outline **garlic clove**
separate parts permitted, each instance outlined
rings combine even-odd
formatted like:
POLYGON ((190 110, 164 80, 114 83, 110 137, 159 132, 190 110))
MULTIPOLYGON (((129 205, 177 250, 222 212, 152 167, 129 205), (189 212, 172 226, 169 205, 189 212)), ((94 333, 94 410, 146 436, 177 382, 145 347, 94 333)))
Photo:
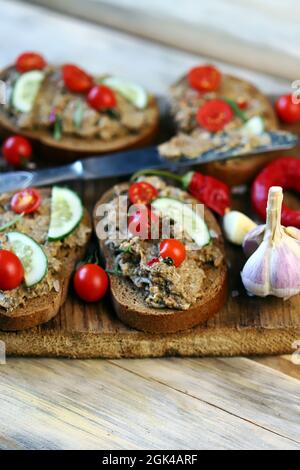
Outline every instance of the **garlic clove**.
POLYGON ((265 227, 265 225, 259 225, 254 228, 249 232, 248 232, 244 238, 243 243, 243 249, 246 256, 248 258, 253 254, 262 242, 264 237, 265 227))
POLYGON ((243 240, 246 234, 253 229, 256 225, 251 219, 241 212, 237 211, 230 211, 224 215, 223 220, 223 226, 224 232, 226 239, 232 243, 239 245, 242 245, 243 240))
POLYGON ((260 226, 255 229, 245 237, 244 244, 250 253, 253 243, 262 241, 248 259, 241 273, 242 280, 245 287, 249 294, 264 297, 268 295, 273 295, 285 299, 300 293, 300 246, 299 231, 292 228, 285 229, 281 224, 281 213, 283 197, 282 187, 271 187, 269 193, 267 211, 267 220, 265 226, 260 226))

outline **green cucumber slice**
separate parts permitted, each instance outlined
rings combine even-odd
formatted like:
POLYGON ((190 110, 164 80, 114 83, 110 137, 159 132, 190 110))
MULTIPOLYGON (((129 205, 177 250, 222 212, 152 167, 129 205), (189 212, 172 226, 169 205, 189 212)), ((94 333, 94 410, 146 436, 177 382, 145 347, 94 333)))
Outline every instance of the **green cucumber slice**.
POLYGON ((63 239, 75 230, 79 224, 83 216, 83 208, 81 200, 75 192, 67 188, 57 187, 53 187, 52 192, 51 208, 50 227, 49 225, 48 239, 53 241, 63 239))
POLYGON ((184 229, 197 245, 200 247, 207 245, 210 241, 210 235, 208 227, 203 219, 191 206, 179 200, 165 197, 156 198, 152 203, 152 207, 158 211, 161 216, 165 216, 175 221, 175 222, 184 224, 184 229))
POLYGON ((139 109, 143 109, 147 106, 148 102, 148 94, 141 86, 131 82, 122 79, 117 77, 108 77, 103 80, 104 84, 116 91, 120 93, 126 99, 139 109))
POLYGON ((35 70, 20 75, 16 81, 14 87, 12 97, 12 104, 15 109, 21 112, 30 112, 33 106, 34 102, 42 81, 44 78, 44 72, 35 70))
POLYGON ((47 273, 48 267, 48 260, 41 246, 32 238, 20 232, 9 232, 7 235, 8 241, 13 251, 19 258, 23 266, 25 274, 24 277, 26 286, 31 287, 41 281, 47 273))

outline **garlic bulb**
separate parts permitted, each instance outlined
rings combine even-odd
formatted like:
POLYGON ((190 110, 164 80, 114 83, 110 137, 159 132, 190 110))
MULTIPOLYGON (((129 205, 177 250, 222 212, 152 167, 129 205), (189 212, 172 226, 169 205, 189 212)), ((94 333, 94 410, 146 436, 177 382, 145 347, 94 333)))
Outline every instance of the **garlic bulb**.
POLYGON ((251 256, 256 250, 259 246, 263 240, 264 236, 265 229, 265 225, 259 225, 254 228, 249 232, 248 232, 244 238, 243 243, 243 249, 245 254, 247 258, 251 256))
POLYGON ((246 234, 257 225, 248 217, 244 214, 238 211, 229 211, 224 215, 223 220, 223 227, 225 236, 227 240, 234 244, 241 245, 246 234))
MULTIPOLYGON (((267 211, 267 220, 262 232, 263 238, 259 246, 250 257, 246 263, 241 274, 243 283, 248 293, 263 297, 272 295, 283 298, 288 298, 300 292, 300 231, 293 228, 286 228, 281 225, 281 213, 283 197, 282 187, 271 187, 269 191, 267 211)), ((258 229, 256 235, 259 240, 260 235, 258 229)))

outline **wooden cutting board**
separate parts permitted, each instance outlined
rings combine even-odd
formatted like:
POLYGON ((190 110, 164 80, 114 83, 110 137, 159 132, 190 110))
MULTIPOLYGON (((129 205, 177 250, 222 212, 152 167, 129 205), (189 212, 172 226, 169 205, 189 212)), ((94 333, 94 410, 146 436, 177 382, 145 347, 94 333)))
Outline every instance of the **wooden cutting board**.
MULTIPOLYGON (((230 273, 230 284, 228 302, 222 311, 206 324, 182 333, 155 336, 131 329, 119 322, 108 299, 97 304, 88 305, 78 301, 72 292, 58 316, 50 322, 40 327, 22 332, 12 333, 0 332, 0 340, 5 341, 7 355, 90 358, 98 357, 109 358, 131 357, 135 358, 167 356, 221 356, 292 353, 297 344, 293 343, 300 338, 300 295, 286 301, 274 298, 261 299, 247 296, 242 286, 239 274, 245 260, 241 248, 227 245, 227 250, 230 273)), ((75 189, 83 194, 85 204, 91 209, 94 203, 115 181, 97 181, 86 184, 76 184, 75 189)), ((234 207, 249 212, 249 198, 247 193, 242 194, 238 191, 234 196, 234 207)), ((290 197, 289 204, 300 204, 294 197, 290 197)))

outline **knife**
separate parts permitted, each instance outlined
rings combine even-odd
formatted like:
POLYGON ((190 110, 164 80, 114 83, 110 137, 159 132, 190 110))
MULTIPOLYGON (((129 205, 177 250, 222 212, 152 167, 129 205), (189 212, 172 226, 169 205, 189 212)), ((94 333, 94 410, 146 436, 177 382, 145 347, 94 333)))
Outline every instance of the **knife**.
POLYGON ((223 146, 206 151, 194 159, 183 157, 174 161, 165 158, 160 155, 158 148, 154 146, 142 149, 124 151, 114 154, 97 157, 91 157, 63 166, 38 170, 32 172, 26 171, 22 171, 8 172, 0 174, 0 193, 22 189, 31 186, 41 186, 78 179, 85 180, 123 176, 129 175, 144 168, 168 168, 172 171, 176 171, 183 167, 202 164, 210 162, 226 160, 239 157, 249 156, 256 154, 291 148, 297 144, 298 137, 291 133, 283 131, 268 132, 271 144, 258 146, 245 153, 238 147, 229 149, 223 146))

